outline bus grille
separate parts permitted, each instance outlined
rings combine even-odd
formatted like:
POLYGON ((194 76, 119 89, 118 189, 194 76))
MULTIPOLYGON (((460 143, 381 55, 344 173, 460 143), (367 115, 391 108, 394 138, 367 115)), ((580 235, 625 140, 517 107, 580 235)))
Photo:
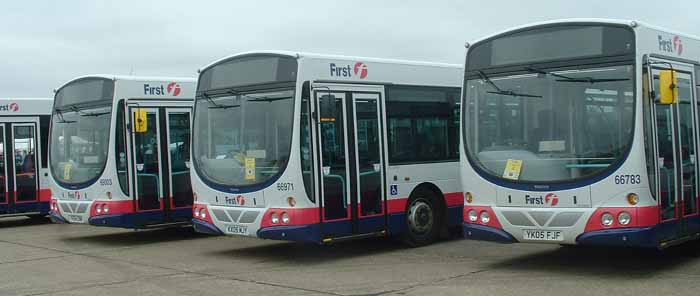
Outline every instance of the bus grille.
POLYGON ((216 209, 212 209, 212 213, 217 220, 223 222, 246 223, 253 223, 257 218, 260 212, 256 211, 245 211, 236 209, 228 210, 216 209))
POLYGON ((60 204, 61 210, 66 213, 74 213, 81 214, 85 213, 88 207, 88 205, 89 204, 85 203, 66 202, 60 204))
POLYGON ((503 214, 506 219, 511 225, 520 226, 524 226, 559 227, 570 227, 576 224, 582 215, 582 212, 562 212, 551 218, 555 214, 554 212, 538 211, 527 212, 511 211, 504 211, 503 214))

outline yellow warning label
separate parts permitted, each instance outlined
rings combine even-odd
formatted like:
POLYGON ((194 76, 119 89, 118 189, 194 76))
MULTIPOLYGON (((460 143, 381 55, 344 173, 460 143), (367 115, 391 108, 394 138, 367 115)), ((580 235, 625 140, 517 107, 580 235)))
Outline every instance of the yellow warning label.
POLYGON ((70 180, 71 178, 72 164, 70 163, 66 163, 64 166, 63 179, 66 180, 70 180))
POLYGON ((255 180, 256 178, 255 167, 256 169, 256 162, 254 157, 246 157, 245 160, 245 180, 255 180))
POLYGON ((508 159, 504 170, 503 177, 504 178, 514 180, 518 180, 520 176, 522 168, 523 162, 522 160, 510 159, 508 159))

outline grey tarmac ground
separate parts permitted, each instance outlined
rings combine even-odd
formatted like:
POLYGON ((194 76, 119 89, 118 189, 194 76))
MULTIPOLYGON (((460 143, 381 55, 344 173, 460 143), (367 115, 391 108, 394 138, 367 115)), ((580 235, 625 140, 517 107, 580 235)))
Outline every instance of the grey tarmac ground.
POLYGON ((320 295, 624 295, 700 295, 700 243, 694 242, 662 252, 621 249, 566 247, 550 245, 516 244, 508 245, 453 239, 422 248, 408 248, 393 240, 377 239, 348 242, 329 246, 321 246, 233 237, 215 237, 196 234, 189 228, 137 231, 76 225, 54 225, 46 222, 20 218, 0 220, 0 295, 320 295))

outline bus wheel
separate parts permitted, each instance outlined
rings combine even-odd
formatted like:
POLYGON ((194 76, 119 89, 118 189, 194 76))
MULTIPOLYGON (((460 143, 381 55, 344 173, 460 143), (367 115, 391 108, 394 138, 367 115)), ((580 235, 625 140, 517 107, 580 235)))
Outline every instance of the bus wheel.
POLYGON ((440 233, 440 218, 438 204, 432 192, 418 189, 411 197, 406 211, 406 215, 407 231, 402 240, 409 245, 415 247, 427 245, 437 240, 440 233))

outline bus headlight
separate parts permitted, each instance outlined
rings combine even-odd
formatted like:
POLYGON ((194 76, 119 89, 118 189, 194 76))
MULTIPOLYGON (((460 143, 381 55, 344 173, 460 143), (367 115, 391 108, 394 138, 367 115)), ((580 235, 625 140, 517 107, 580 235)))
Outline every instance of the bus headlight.
POLYGON ((476 222, 478 218, 478 214, 477 211, 472 209, 468 213, 468 217, 469 221, 474 222, 476 222))
POLYGON ((102 213, 102 208, 100 204, 97 204, 95 208, 96 208, 96 212, 99 214, 102 213))
POLYGON ((199 216, 201 219, 205 219, 207 214, 206 215, 206 210, 207 209, 203 208, 201 209, 200 210, 199 216))
POLYGON ((198 218, 199 216, 199 209, 195 207, 193 213, 194 216, 198 218))
POLYGON ((108 204, 104 204, 102 208, 103 208, 103 211, 106 215, 109 211, 109 207, 108 204))
POLYGON ((276 213, 272 213, 271 216, 271 220, 272 224, 278 224, 279 222, 279 215, 276 213))
POLYGON ((612 214, 605 212, 601 217, 601 221, 602 225, 607 226, 611 226, 614 222, 614 218, 612 214))
POLYGON ((480 219, 483 224, 488 224, 490 220, 490 216, 488 212, 484 211, 483 210, 480 214, 480 219))
POLYGON ((284 212, 283 212, 281 216, 282 222, 283 224, 287 224, 291 221, 290 220, 288 213, 284 212))
POLYGON ((631 214, 623 211, 618 216, 618 220, 619 224, 623 225, 627 225, 630 224, 631 220, 631 214))

